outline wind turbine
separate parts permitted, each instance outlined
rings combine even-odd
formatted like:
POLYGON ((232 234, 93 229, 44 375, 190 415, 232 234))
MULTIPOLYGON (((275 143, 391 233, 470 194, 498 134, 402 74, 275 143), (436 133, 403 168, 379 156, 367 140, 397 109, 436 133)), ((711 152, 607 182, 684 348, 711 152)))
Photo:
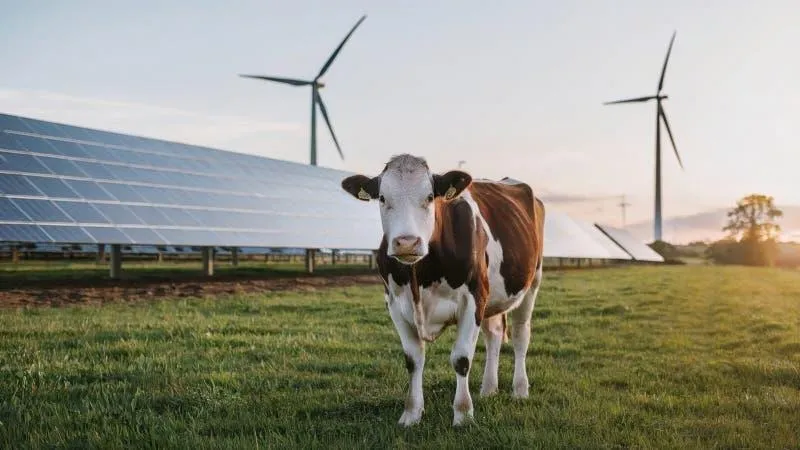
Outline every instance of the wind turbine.
POLYGON ((682 171, 683 166, 661 101, 668 99, 668 95, 662 95, 665 74, 670 55, 675 38, 677 32, 673 32, 663 66, 656 94, 652 96, 648 96, 608 102, 605 102, 604 105, 624 103, 632 103, 647 102, 651 100, 656 100, 656 138, 655 146, 656 150, 655 167, 655 209, 654 232, 654 240, 658 241, 662 239, 662 215, 661 192, 661 122, 663 122, 670 139, 675 154, 682 171))
POLYGON ((241 77, 258 79, 296 86, 311 86, 311 121, 310 144, 310 165, 317 166, 317 160, 316 119, 316 109, 318 105, 341 158, 345 159, 338 141, 336 137, 325 106, 320 95, 319 90, 326 86, 320 80, 327 71, 347 41, 351 36, 359 25, 367 18, 365 14, 356 23, 333 52, 323 66, 317 75, 311 80, 307 80, 272 76, 252 75, 248 75, 240 74, 241 77))

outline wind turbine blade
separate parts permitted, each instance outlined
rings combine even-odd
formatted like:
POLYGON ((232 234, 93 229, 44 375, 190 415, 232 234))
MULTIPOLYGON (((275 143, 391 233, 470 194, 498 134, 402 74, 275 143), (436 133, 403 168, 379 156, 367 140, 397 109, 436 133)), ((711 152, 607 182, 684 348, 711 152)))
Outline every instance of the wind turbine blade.
POLYGON ((318 91, 316 93, 316 101, 320 108, 321 113, 330 132, 334 142, 342 160, 344 160, 344 156, 341 149, 328 116, 327 110, 318 91))
POLYGON ((674 31, 669 44, 668 50, 663 66, 659 83, 658 88, 658 93, 660 93, 663 87, 664 79, 666 70, 670 55, 672 49, 676 34, 674 31))
POLYGON ((602 103, 605 105, 624 103, 643 102, 658 98, 655 96, 645 96, 647 97, 642 97, 627 99, 608 102, 602 103))
POLYGON ((316 80, 320 78, 324 75, 347 41, 351 36, 359 25, 366 19, 366 14, 360 18, 341 42, 331 55, 324 65, 315 79, 316 80))
POLYGON ((664 123, 667 132, 669 137, 675 154, 681 168, 683 170, 684 168, 679 154, 666 116, 664 109, 659 105, 659 114, 664 123))
POLYGON ((313 83, 313 81, 278 77, 267 76, 253 75, 245 75, 241 74, 240 77, 258 79, 272 81, 285 84, 288 84, 296 86, 304 86, 309 85, 313 83))

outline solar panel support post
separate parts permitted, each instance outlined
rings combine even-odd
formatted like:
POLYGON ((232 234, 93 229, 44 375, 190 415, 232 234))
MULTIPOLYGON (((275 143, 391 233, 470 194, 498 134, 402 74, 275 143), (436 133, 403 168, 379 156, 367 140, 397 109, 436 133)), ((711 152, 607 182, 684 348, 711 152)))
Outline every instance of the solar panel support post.
POLYGON ((313 249, 306 249, 305 262, 306 273, 313 273, 315 269, 315 257, 316 251, 313 249))
POLYGON ((122 251, 121 244, 112 244, 110 258, 111 256, 110 273, 110 279, 119 279, 121 274, 122 266, 122 251))
POLYGON ((231 262, 232 266, 237 267, 239 264, 239 249, 234 247, 231 251, 231 262))
POLYGON ((373 250, 370 254, 369 259, 369 266, 371 270, 373 270, 377 269, 377 251, 373 250))
POLYGON ((101 264, 104 262, 105 258, 105 244, 100 243, 98 246, 96 262, 96 264, 101 264))
POLYGON ((203 272, 205 276, 213 276, 214 270, 214 256, 213 247, 202 247, 203 272))
POLYGON ((336 263, 337 251, 334 249, 332 249, 331 254, 331 263, 332 265, 336 265, 336 263))
POLYGON ((11 246, 12 258, 12 262, 17 265, 20 261, 20 255, 19 248, 16 244, 11 246))

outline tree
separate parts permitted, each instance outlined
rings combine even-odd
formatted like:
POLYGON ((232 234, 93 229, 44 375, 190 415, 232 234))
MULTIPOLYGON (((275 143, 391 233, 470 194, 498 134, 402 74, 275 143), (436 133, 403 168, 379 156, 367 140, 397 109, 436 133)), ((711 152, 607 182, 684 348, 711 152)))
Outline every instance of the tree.
POLYGON ((769 239, 775 239, 780 231, 780 227, 775 220, 784 214, 781 210, 775 207, 773 197, 760 194, 751 194, 738 201, 736 207, 728 212, 729 221, 722 231, 728 231, 733 238, 737 239, 761 241, 769 239))
POLYGON ((775 206, 773 197, 760 194, 751 194, 739 200, 735 208, 728 212, 728 223, 722 230, 729 233, 729 239, 738 243, 738 248, 734 252, 739 263, 751 265, 772 265, 777 249, 776 240, 781 227, 775 222, 784 214, 775 206))

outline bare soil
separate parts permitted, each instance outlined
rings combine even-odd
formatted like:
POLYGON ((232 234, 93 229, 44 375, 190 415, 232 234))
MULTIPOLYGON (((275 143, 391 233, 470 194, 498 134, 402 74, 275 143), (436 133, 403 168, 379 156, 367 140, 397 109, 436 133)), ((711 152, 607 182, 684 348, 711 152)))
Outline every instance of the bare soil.
POLYGON ((0 309, 38 306, 55 307, 70 305, 97 305, 116 302, 133 302, 150 301, 163 298, 201 297, 234 294, 286 291, 308 292, 326 288, 373 284, 382 284, 377 274, 318 275, 291 276, 265 279, 215 278, 180 279, 175 281, 138 279, 122 280, 64 280, 29 283, 22 281, 11 286, 0 287, 0 309))

